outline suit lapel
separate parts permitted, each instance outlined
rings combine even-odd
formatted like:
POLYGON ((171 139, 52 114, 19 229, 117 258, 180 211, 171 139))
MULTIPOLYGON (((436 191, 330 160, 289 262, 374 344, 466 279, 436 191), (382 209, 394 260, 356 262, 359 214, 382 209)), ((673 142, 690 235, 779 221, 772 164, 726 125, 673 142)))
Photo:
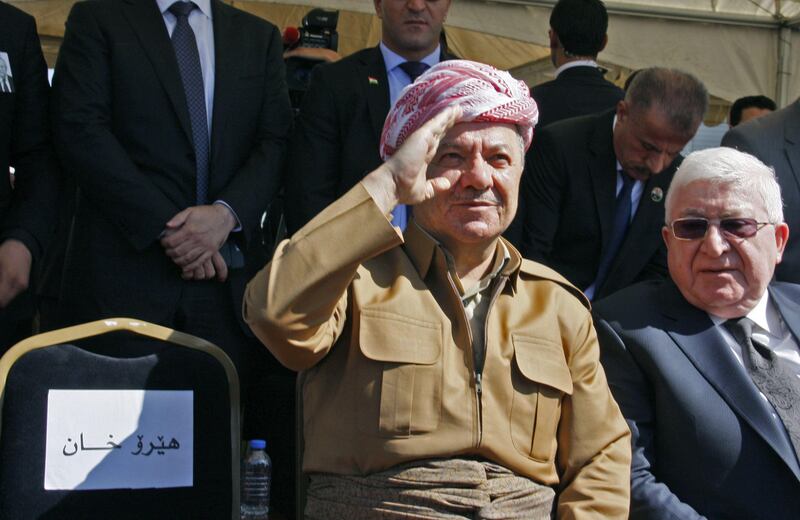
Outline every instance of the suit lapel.
POLYGON ((247 49, 246 45, 236 45, 242 33, 236 30, 231 11, 221 2, 215 0, 211 2, 213 19, 215 64, 214 95, 210 146, 210 172, 213 183, 214 172, 219 170, 215 167, 220 155, 220 149, 223 138, 229 112, 226 108, 232 106, 230 102, 231 97, 235 95, 234 86, 236 76, 235 65, 246 60, 247 56, 236 55, 235 49, 247 49))
POLYGON ((800 304, 790 299, 782 292, 778 286, 771 284, 769 288, 770 295, 788 328, 789 328, 794 337, 796 342, 800 343, 800 304))
POLYGON ((366 54, 361 64, 360 73, 357 79, 365 89, 368 108, 373 127, 373 131, 379 141, 383 126, 390 107, 390 99, 388 78, 380 48, 375 46, 371 52, 366 54))
POLYGON ((190 142, 193 142, 189 115, 184 92, 174 51, 162 16, 158 9, 156 2, 152 0, 127 0, 123 7, 125 15, 139 39, 141 46, 151 62, 156 73, 173 105, 181 126, 190 142))
POLYGON ((772 417, 772 410, 761 396, 744 369, 735 358, 721 332, 712 322, 708 315, 686 302, 675 286, 670 284, 669 289, 664 292, 663 307, 665 315, 676 321, 678 325, 668 333, 696 368, 717 391, 730 407, 740 416, 771 446, 790 468, 796 477, 800 478, 800 469, 792 447, 786 435, 772 417))
POLYGON ((784 149, 788 162, 791 166, 791 171, 799 188, 800 186, 800 100, 794 102, 790 109, 791 111, 790 117, 785 118, 784 137, 785 141, 784 145, 784 149))
POLYGON ((602 246, 603 252, 609 241, 613 225, 616 194, 616 159, 613 146, 613 126, 614 111, 609 111, 595 119, 595 126, 589 142, 589 148, 592 158, 588 163, 589 173, 596 204, 601 233, 602 246))
POLYGON ((666 171, 650 177, 644 186, 637 210, 618 252, 614 259, 603 286, 614 287, 623 287, 630 284, 634 276, 638 274, 650 260, 654 251, 658 248, 662 240, 660 230, 665 220, 664 205, 664 199, 678 164, 673 163, 666 171))

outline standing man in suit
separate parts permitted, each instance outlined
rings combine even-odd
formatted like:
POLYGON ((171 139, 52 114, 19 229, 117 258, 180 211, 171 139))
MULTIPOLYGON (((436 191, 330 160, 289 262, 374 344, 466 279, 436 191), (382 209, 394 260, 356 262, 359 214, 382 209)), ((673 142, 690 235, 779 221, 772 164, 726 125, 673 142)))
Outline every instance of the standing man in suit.
POLYGON ((663 219, 663 199, 680 158, 679 153, 696 132, 707 106, 707 92, 702 83, 690 74, 672 69, 652 68, 641 71, 633 81, 624 99, 614 111, 562 121, 540 130, 523 184, 526 211, 522 238, 523 254, 556 270, 585 292, 590 299, 602 297, 641 279, 667 275, 665 255, 659 232, 663 219))
POLYGON ((602 0, 560 0, 551 11, 549 37, 552 63, 556 68, 555 79, 532 87, 531 93, 540 109, 540 119, 536 128, 541 128, 555 121, 599 112, 615 107, 624 96, 625 91, 603 78, 605 71, 596 64, 597 57, 607 44, 608 13, 602 0))
MULTIPOLYGON (((624 98, 624 91, 603 78, 604 71, 596 62, 597 56, 605 47, 607 39, 608 14, 601 0, 560 0, 551 11, 549 34, 552 64, 556 67, 555 79, 535 86, 530 91, 540 110, 540 117, 537 130, 557 121, 569 118, 592 114, 613 108, 624 98)), ((518 246, 522 243, 523 223, 522 218, 517 218, 503 235, 518 246)), ((541 153, 541 146, 539 143, 527 153, 526 163, 530 163, 533 155, 541 153)), ((524 215, 527 210, 525 197, 520 197, 518 215, 524 215)))
POLYGON ((35 312, 33 294, 29 289, 33 272, 40 262, 52 231, 57 194, 57 175, 51 147, 48 114, 48 92, 47 69, 33 17, 8 4, 0 3, 0 124, 0 356, 9 347, 32 333, 31 322, 35 312))
MULTIPOLYGON (((63 280, 62 317, 67 324, 115 316, 131 316, 194 334, 217 344, 230 356, 239 371, 245 408, 244 436, 268 436, 278 473, 291 468, 292 417, 268 414, 279 407, 284 394, 293 395, 293 380, 251 335, 241 319, 241 304, 245 282, 267 260, 258 233, 261 216, 279 189, 284 148, 291 115, 283 68, 281 36, 274 25, 215 0, 91 0, 75 3, 69 16, 54 78, 57 148, 65 167, 75 179, 79 193, 63 280), (249 398, 251 381, 265 372, 275 377, 274 394, 257 405, 249 398), (253 417, 265 413, 268 426, 254 423, 253 417)), ((276 476, 275 499, 291 495, 291 477, 276 476)))
POLYGON ((752 156, 725 147, 691 153, 680 167, 666 201, 666 223, 661 232, 668 249, 670 280, 645 282, 622 291, 594 306, 602 360, 614 395, 631 427, 633 445, 631 519, 693 519, 697 518, 794 519, 800 510, 800 468, 797 461, 800 437, 800 285, 771 281, 775 267, 781 261, 790 231, 784 219, 779 186, 771 169, 752 156))
MULTIPOLYGON (((287 229, 291 235, 382 163, 379 153, 379 144, 384 121, 391 105, 403 89, 427 68, 447 58, 440 49, 440 33, 450 5, 450 0, 373 0, 377 16, 381 19, 382 39, 377 47, 365 49, 337 62, 316 67, 302 105, 290 143, 287 162, 286 185, 286 211, 287 229)), ((401 206, 394 210, 394 223, 404 228, 407 221, 407 207, 401 206)))
MULTIPOLYGON (((782 109, 731 129, 723 136, 722 145, 736 148, 755 156, 775 170, 782 191, 787 223, 790 229, 800 230, 800 98, 790 105, 782 109)), ((800 240, 794 240, 789 243, 783 256, 783 261, 777 268, 775 274, 777 280, 795 283, 800 283, 800 240)))

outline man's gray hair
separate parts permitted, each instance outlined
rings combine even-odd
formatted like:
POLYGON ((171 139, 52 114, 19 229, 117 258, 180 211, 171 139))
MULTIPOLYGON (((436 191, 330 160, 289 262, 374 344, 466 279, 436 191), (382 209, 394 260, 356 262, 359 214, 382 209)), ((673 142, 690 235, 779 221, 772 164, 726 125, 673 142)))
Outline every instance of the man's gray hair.
POLYGON ((752 202, 761 204, 766 211, 770 223, 775 224, 783 222, 783 207, 780 187, 776 179, 774 170, 755 157, 732 148, 720 147, 697 151, 688 155, 674 175, 665 200, 665 208, 667 219, 672 219, 672 211, 677 195, 684 186, 697 181, 705 181, 715 184, 730 186, 736 190, 737 194, 751 198, 752 202))
POLYGON ((694 76, 682 70, 654 67, 640 70, 636 75, 627 90, 625 100, 632 110, 646 110, 654 107, 659 109, 667 118, 672 129, 679 134, 687 136, 693 136, 702 120, 708 105, 708 93, 702 82, 694 76))

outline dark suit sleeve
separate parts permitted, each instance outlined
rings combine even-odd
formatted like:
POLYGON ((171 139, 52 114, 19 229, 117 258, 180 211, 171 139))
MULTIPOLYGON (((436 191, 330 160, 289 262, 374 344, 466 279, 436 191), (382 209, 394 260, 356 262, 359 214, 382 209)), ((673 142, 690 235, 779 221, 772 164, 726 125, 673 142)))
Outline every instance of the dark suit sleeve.
POLYGON ((291 110, 285 78, 281 38, 277 28, 270 25, 268 35, 269 43, 264 63, 265 87, 262 98, 257 135, 234 137, 253 139, 254 145, 249 157, 220 193, 219 198, 231 206, 242 224, 245 241, 249 241, 248 232, 258 228, 265 206, 274 200, 280 188, 282 180, 281 176, 287 135, 291 125, 291 110))
POLYGON ((23 243, 31 253, 35 261, 41 258, 53 230, 58 192, 58 177, 50 140, 48 112, 48 90, 47 69, 33 19, 26 18, 22 39, 22 51, 14 69, 15 97, 12 120, 12 139, 10 145, 10 165, 15 168, 15 186, 10 207, 4 220, 0 241, 13 238, 23 243))
POLYGON ((305 95, 290 142, 286 168, 286 211, 287 229, 290 235, 298 230, 337 198, 337 190, 341 175, 341 148, 343 144, 339 134, 339 125, 335 92, 336 85, 332 83, 326 71, 326 66, 322 65, 314 69, 308 90, 305 95))
POLYGON ((747 133, 741 131, 741 129, 733 128, 724 134, 721 145, 727 147, 734 148, 740 151, 759 157, 759 151, 756 146, 756 144, 752 139, 748 138, 747 133))
POLYGON ((60 50, 54 81, 54 122, 56 149, 64 167, 73 173, 83 196, 87 197, 119 230, 136 249, 144 249, 158 239, 167 221, 182 209, 166 197, 147 176, 139 170, 113 132, 112 102, 116 101, 117 110, 124 110, 124 100, 113 100, 111 60, 112 46, 110 29, 99 24, 93 9, 101 4, 78 2, 73 7, 67 21, 64 40, 60 50))
POLYGON ((553 247, 553 241, 558 228, 562 203, 567 181, 567 173, 560 155, 558 144, 552 133, 545 129, 535 137, 533 145, 527 154, 526 170, 523 176, 522 189, 525 211, 523 223, 522 252, 526 258, 546 263, 553 247))
POLYGON ((684 503, 663 483, 659 482, 653 472, 653 468, 661 461, 657 461, 655 455, 655 421, 654 398, 651 387, 644 372, 637 363, 631 352, 608 323, 596 315, 595 320, 601 354, 601 363, 606 373, 610 388, 627 421, 632 434, 631 505, 630 516, 632 520, 640 519, 655 520, 687 520, 703 518, 690 506, 684 503))

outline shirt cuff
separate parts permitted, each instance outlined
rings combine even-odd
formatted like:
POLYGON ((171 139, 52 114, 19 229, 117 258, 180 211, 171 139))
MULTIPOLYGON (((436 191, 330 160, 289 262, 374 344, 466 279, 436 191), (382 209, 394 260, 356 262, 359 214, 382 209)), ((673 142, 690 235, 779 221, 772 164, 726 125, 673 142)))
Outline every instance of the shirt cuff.
POLYGON ((222 200, 217 200, 212 204, 219 204, 224 206, 230 211, 234 218, 236 223, 235 227, 233 228, 231 232, 241 232, 242 228, 241 222, 237 214, 229 204, 222 200))

